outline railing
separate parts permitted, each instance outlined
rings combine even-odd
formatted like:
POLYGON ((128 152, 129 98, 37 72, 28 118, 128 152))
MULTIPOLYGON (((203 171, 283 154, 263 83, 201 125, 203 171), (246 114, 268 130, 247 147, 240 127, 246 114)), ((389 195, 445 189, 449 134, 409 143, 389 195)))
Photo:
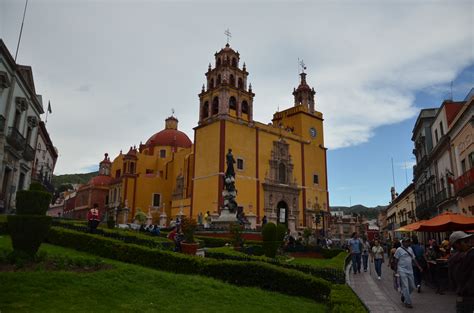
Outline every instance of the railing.
POLYGON ((18 151, 23 151, 26 143, 26 139, 20 133, 17 128, 13 127, 9 127, 8 132, 7 138, 7 142, 18 151))
POLYGON ((34 160, 35 154, 35 150, 28 144, 26 144, 23 153, 23 157, 26 161, 30 161, 34 160))
POLYGON ((435 203, 437 204, 446 200, 447 200, 447 191, 446 189, 442 189, 442 190, 438 192, 435 196, 435 203))
POLYGON ((474 167, 467 171, 462 175, 459 177, 454 181, 454 185, 455 193, 457 194, 459 193, 463 193, 466 189, 474 184, 474 167))
POLYGON ((400 223, 400 227, 406 226, 407 225, 407 221, 405 220, 406 221, 401 221, 400 223))
POLYGON ((3 133, 4 131, 5 124, 6 122, 6 118, 2 115, 0 115, 0 133, 3 133))

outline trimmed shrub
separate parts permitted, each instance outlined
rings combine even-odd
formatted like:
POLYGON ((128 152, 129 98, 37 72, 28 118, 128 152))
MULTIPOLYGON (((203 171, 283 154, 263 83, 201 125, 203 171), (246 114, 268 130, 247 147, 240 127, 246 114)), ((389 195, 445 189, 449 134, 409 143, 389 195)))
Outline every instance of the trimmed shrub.
POLYGON ((273 265, 260 262, 242 262, 226 260, 225 261, 202 258, 129 244, 91 234, 52 227, 47 238, 50 243, 125 262, 141 265, 171 272, 187 274, 196 274, 210 277, 241 286, 253 286, 290 295, 295 295, 309 298, 318 301, 328 301, 332 284, 325 281, 300 272, 288 269, 283 269, 273 265))
POLYGON ((11 236, 13 250, 22 252, 33 258, 47 234, 51 224, 51 217, 47 216, 31 215, 8 215, 8 230, 11 236))
POLYGON ((277 228, 275 224, 273 223, 269 223, 265 224, 262 230, 263 247, 265 256, 269 257, 270 258, 275 258, 277 250, 277 247, 275 243, 276 239, 277 232, 277 228))
POLYGON ((7 234, 8 232, 8 224, 5 222, 1 222, 0 220, 0 235, 3 234, 7 234))
POLYGON ((43 191, 35 190, 21 190, 16 193, 16 213, 19 215, 23 214, 30 215, 45 215, 50 203, 52 198, 51 194, 43 191))
POLYGON ((345 285, 333 285, 330 295, 330 299, 331 313, 367 313, 368 311, 358 297, 349 286, 345 285))
POLYGON ((114 229, 115 227, 115 221, 113 216, 111 215, 109 215, 107 221, 107 227, 110 229, 114 229))

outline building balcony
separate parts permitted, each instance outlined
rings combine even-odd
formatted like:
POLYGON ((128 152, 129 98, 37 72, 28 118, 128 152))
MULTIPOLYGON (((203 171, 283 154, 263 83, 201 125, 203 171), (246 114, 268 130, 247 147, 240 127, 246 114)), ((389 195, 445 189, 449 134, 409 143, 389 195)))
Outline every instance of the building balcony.
POLYGON ((6 118, 2 115, 0 115, 0 133, 3 133, 4 131, 5 124, 6 122, 6 118))
POLYGON ((406 226, 407 225, 407 221, 405 220, 406 221, 401 221, 400 223, 400 227, 406 226))
POLYGON ((13 127, 9 127, 8 129, 7 140, 8 144, 9 144, 15 149, 18 151, 23 151, 25 147, 26 143, 26 140, 18 130, 17 128, 13 127))
POLYGON ((442 189, 442 190, 438 192, 435 196, 435 203, 438 204, 448 199, 447 192, 447 190, 446 189, 442 189))
POLYGON ((460 196, 463 196, 473 192, 474 190, 474 167, 467 171, 459 177, 454 181, 454 189, 456 194, 460 196))
POLYGON ((33 161, 35 156, 35 150, 28 144, 26 144, 23 153, 23 157, 25 161, 33 161))

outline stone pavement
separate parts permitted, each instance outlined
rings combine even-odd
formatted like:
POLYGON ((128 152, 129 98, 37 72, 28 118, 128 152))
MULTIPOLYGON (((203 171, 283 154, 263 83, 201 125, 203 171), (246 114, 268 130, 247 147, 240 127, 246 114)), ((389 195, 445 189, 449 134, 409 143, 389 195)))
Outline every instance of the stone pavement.
POLYGON ((412 294, 412 301, 413 307, 412 309, 404 307, 399 294, 393 287, 393 277, 392 270, 387 265, 387 263, 382 264, 382 280, 378 280, 372 263, 369 263, 369 268, 367 272, 362 272, 355 275, 349 270, 350 265, 346 271, 347 282, 365 304, 371 313, 395 313, 406 312, 419 313, 423 312, 438 313, 446 313, 455 312, 456 295, 452 292, 447 292, 443 295, 436 294, 435 290, 425 285, 422 285, 422 293, 417 293, 416 289, 412 294))

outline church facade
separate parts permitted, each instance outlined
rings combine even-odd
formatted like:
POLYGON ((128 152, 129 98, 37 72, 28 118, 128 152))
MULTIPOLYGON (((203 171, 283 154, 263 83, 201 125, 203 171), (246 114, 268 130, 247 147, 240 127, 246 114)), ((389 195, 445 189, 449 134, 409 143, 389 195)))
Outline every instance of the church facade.
POLYGON ((199 95, 199 123, 194 129, 194 138, 193 142, 182 132, 178 130, 178 121, 173 115, 165 120, 165 128, 148 139, 145 144, 130 148, 127 153, 121 153, 111 162, 101 162, 100 176, 108 176, 107 183, 109 192, 106 199, 107 207, 125 213, 118 219, 129 220, 140 210, 145 213, 165 212, 169 219, 181 214, 196 218, 199 213, 211 212, 218 213, 223 205, 222 191, 224 187, 225 155, 230 148, 236 161, 234 166, 236 175, 237 202, 247 216, 256 216, 258 225, 264 216, 270 221, 301 227, 316 227, 315 216, 329 210, 326 157, 322 114, 315 109, 315 92, 306 81, 306 73, 301 72, 299 86, 293 90, 294 102, 290 108, 274 113, 271 123, 258 122, 253 119, 254 95, 251 85, 247 81, 248 74, 245 63, 240 67, 240 55, 228 45, 216 53, 214 67, 210 64, 206 76, 206 82, 199 95))

